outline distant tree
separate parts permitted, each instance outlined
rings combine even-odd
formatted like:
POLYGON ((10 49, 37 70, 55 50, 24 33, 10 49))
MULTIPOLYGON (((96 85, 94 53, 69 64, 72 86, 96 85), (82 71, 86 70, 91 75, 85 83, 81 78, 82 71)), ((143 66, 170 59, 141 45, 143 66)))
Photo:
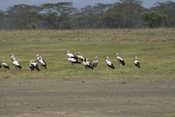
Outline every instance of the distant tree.
POLYGON ((153 28, 154 27, 160 27, 165 17, 164 15, 159 12, 155 11, 148 11, 144 13, 144 19, 146 23, 147 23, 149 27, 153 28))
POLYGON ((5 17, 5 13, 2 11, 0 11, 0 29, 3 29, 4 25, 5 21, 4 23, 5 17))
POLYGON ((71 15, 73 15, 76 9, 72 7, 72 3, 70 2, 61 2, 57 3, 50 3, 44 4, 41 6, 42 12, 41 11, 43 21, 46 23, 44 24, 48 26, 48 28, 57 29, 67 28, 71 28, 70 19, 71 15))
POLYGON ((39 13, 40 9, 38 7, 29 5, 21 4, 20 5, 16 5, 14 6, 9 8, 7 12, 7 16, 8 18, 7 22, 10 24, 11 28, 18 29, 30 29, 35 28, 40 25, 40 21, 39 17, 40 19, 39 13))
POLYGON ((110 8, 104 15, 104 16, 103 20, 106 25, 113 28, 119 27, 120 28, 127 28, 142 27, 143 23, 143 21, 142 14, 145 9, 144 8, 142 5, 142 2, 139 0, 120 0, 120 2, 113 5, 114 6, 110 8))
POLYGON ((175 27, 175 2, 171 1, 168 1, 164 2, 157 2, 154 7, 153 7, 150 9, 158 12, 164 15, 163 24, 163 26, 170 27, 175 27))
POLYGON ((93 6, 88 6, 84 8, 81 9, 80 12, 77 13, 73 16, 72 21, 74 23, 72 23, 74 27, 79 28, 98 28, 103 27, 102 21, 102 17, 105 12, 113 5, 110 4, 97 4, 93 6))
POLYGON ((170 1, 162 2, 157 2, 153 7, 149 8, 144 8, 141 0, 118 0, 118 2, 111 4, 98 4, 87 6, 81 9, 77 9, 72 6, 72 2, 68 2, 48 3, 37 6, 23 4, 15 5, 11 7, 5 11, 0 11, 0 29, 66 29, 89 28, 141 28, 146 26, 149 27, 175 27, 175 2, 170 1))

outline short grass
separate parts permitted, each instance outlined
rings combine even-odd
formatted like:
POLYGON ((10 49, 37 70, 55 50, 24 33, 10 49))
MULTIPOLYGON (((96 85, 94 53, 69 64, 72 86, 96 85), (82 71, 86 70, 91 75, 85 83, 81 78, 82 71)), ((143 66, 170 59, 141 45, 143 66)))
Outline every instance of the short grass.
POLYGON ((175 79, 175 29, 115 29, 117 30, 110 29, 106 29, 98 30, 90 29, 88 30, 51 30, 9 31, 0 31, 0 60, 9 63, 11 67, 10 71, 0 69, 0 79, 11 78, 53 78, 76 79, 98 79, 141 80, 155 81, 160 80, 168 80, 175 79), (97 55, 100 59, 100 63, 98 67, 93 71, 84 69, 83 65, 72 65, 66 61, 65 50, 69 50, 73 52, 80 51, 82 55, 92 59, 97 55), (48 70, 43 70, 40 72, 30 72, 28 66, 29 60, 33 59, 37 53, 43 56, 46 60, 48 64, 48 70), (15 71, 9 59, 9 54, 11 53, 15 54, 24 68, 22 71, 15 71), (113 53, 119 52, 121 56, 125 58, 127 63, 125 67, 119 67, 113 53), (104 56, 109 56, 115 65, 117 69, 112 70, 107 67, 104 62, 104 56), (134 56, 138 56, 141 62, 142 68, 137 70, 133 65, 134 56))

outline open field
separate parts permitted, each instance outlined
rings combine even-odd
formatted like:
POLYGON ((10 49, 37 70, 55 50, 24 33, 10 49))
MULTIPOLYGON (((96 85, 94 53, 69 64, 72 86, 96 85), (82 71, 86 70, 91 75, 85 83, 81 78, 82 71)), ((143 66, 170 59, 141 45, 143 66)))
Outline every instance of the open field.
POLYGON ((151 29, 139 30, 94 30, 56 31, 51 30, 47 31, 0 31, 0 54, 1 52, 0 60, 4 60, 5 62, 10 63, 9 56, 10 53, 14 53, 24 67, 24 70, 21 72, 8 72, 1 70, 0 71, 1 74, 0 79, 7 78, 71 78, 96 78, 107 79, 111 78, 118 79, 123 79, 125 78, 129 80, 134 79, 152 79, 150 80, 165 79, 173 79, 175 64, 173 64, 175 61, 174 57, 175 53, 174 49, 175 47, 175 29, 157 29, 149 30, 151 29), (94 72, 85 70, 83 68, 81 65, 73 66, 68 63, 64 54, 66 49, 73 51, 80 51, 82 55, 92 59, 97 55, 100 59, 100 65, 94 72), (38 53, 45 57, 48 63, 49 70, 38 73, 30 73, 28 67, 29 60, 35 57, 36 53, 38 53), (107 55, 110 56, 115 65, 117 66, 117 63, 114 57, 114 52, 119 52, 122 57, 126 58, 127 66, 114 71, 108 70, 104 63, 104 59, 103 57, 107 55), (139 57, 143 67, 141 70, 134 69, 132 65, 135 54, 139 57))
POLYGON ((122 30, 111 30, 106 29, 102 30, 65 30, 61 31, 51 30, 39 31, 41 30, 31 31, 0 31, 0 60, 10 64, 9 55, 11 53, 15 54, 24 68, 22 71, 16 71, 12 68, 9 72, 0 68, 0 115, 10 117, 16 116, 20 117, 39 116, 43 117, 48 116, 73 117, 141 117, 160 117, 161 115, 165 117, 171 117, 175 116, 175 102, 174 98, 175 80, 175 29, 140 29, 130 30, 126 29, 122 30), (92 59, 97 55, 100 59, 100 64, 94 71, 90 70, 85 70, 82 65, 72 65, 66 61, 65 50, 73 51, 80 51, 82 55, 92 59), (38 53, 46 58, 48 65, 48 70, 43 70, 40 72, 30 72, 28 67, 29 60, 33 59, 37 53, 38 53), (114 57, 114 53, 119 52, 126 60, 127 65, 124 67, 119 67, 114 57), (109 56, 117 68, 113 70, 108 69, 104 63, 104 56, 109 56), (143 68, 139 69, 134 68, 133 65, 134 56, 139 56, 143 68))

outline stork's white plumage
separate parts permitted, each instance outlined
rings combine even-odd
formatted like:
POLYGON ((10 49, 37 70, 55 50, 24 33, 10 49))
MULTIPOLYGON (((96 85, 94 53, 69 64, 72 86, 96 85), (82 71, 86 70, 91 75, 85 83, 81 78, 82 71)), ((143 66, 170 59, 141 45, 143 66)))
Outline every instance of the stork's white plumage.
POLYGON ((16 60, 11 62, 13 63, 11 64, 14 64, 16 66, 20 66, 19 62, 16 60))
POLYGON ((12 63, 15 67, 17 69, 22 69, 22 68, 20 64, 17 60, 13 61, 12 62, 12 63))
POLYGON ((114 69, 115 69, 115 67, 109 59, 108 55, 105 59, 106 65, 111 68, 114 69))
POLYGON ((16 57, 12 54, 10 56, 10 60, 12 61, 16 61, 16 57))
POLYGON ((85 58, 84 62, 83 60, 83 65, 87 66, 90 65, 90 61, 88 61, 88 58, 85 58))
POLYGON ((47 65, 46 64, 42 58, 40 60, 39 58, 39 62, 43 65, 47 65))
POLYGON ((66 51, 66 56, 69 58, 77 58, 76 55, 72 54, 74 53, 69 52, 69 50, 66 51))
POLYGON ((68 61, 73 64, 81 64, 77 59, 73 58, 67 58, 68 61))
POLYGON ((71 53, 66 53, 66 54, 69 58, 73 58, 75 56, 71 53))
POLYGON ((124 66, 125 65, 125 61, 123 57, 119 56, 119 53, 116 53, 116 58, 119 63, 120 64, 124 66))
POLYGON ((83 56, 79 55, 77 55, 78 59, 82 61, 85 59, 83 56))
POLYGON ((118 56, 116 56, 116 59, 119 60, 124 61, 124 59, 122 57, 118 56))
POLYGON ((36 69, 38 71, 40 71, 39 67, 38 62, 34 61, 35 60, 31 60, 29 64, 29 67, 31 71, 32 71, 36 69))
POLYGON ((136 55, 134 62, 134 64, 137 68, 141 68, 140 61, 139 61, 137 56, 136 55))
POLYGON ((10 56, 10 60, 11 60, 13 65, 14 65, 16 69, 22 69, 22 67, 19 62, 13 54, 10 56))
POLYGON ((105 59, 106 64, 110 66, 112 65, 112 62, 107 59, 105 59))
POLYGON ((3 62, 3 63, 0 64, 0 69, 1 67, 6 69, 10 69, 9 65, 8 64, 3 62))
POLYGON ((68 58, 66 59, 70 62, 75 62, 78 61, 74 58, 68 58))
POLYGON ((38 54, 36 56, 36 61, 42 66, 46 69, 47 69, 47 64, 45 60, 44 61, 43 57, 38 54))
POLYGON ((83 61, 83 64, 85 68, 89 68, 93 70, 93 68, 94 68, 92 64, 88 59, 89 58, 85 58, 83 61))

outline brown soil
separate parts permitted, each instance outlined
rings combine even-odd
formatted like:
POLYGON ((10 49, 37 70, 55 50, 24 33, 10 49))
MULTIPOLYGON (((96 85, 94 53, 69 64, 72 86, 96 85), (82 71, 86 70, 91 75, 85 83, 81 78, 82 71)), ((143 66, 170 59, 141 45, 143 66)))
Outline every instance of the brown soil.
POLYGON ((163 81, 151 83, 139 82, 136 81, 132 82, 112 80, 87 80, 83 81, 79 80, 70 80, 48 79, 8 79, 0 81, 0 116, 3 117, 175 117, 175 81, 163 81))

